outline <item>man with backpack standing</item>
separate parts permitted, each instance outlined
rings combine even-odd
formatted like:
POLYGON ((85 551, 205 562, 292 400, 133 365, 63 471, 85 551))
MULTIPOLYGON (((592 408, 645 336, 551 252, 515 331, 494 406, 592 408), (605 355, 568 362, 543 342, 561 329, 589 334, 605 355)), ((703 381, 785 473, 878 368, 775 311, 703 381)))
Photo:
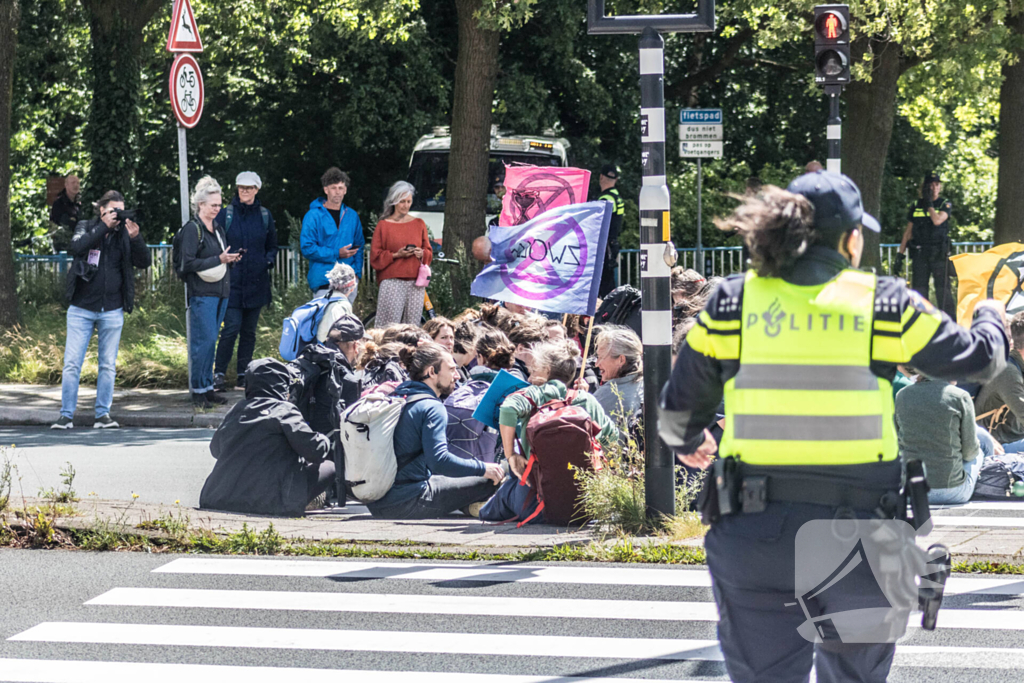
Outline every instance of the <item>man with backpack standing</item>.
POLYGON ((214 374, 214 390, 223 391, 226 384, 226 372, 238 339, 236 387, 243 387, 245 371, 253 356, 260 311, 271 302, 271 286, 269 272, 273 267, 278 249, 275 223, 272 214, 256 199, 263 183, 255 172, 245 171, 236 176, 236 194, 231 203, 219 213, 216 221, 224 226, 229 250, 243 255, 232 271, 229 300, 216 351, 214 374))
POLYGON ((337 263, 345 263, 351 266, 359 278, 362 274, 365 239, 361 222, 356 212, 342 203, 350 183, 349 175, 333 166, 323 174, 321 181, 326 198, 317 198, 311 202, 309 210, 303 218, 300 240, 301 254, 310 261, 307 281, 314 294, 329 287, 326 275, 337 263))
POLYGON ((131 313, 134 303, 134 268, 147 269, 151 264, 151 257, 137 224, 131 220, 118 218, 117 212, 124 209, 123 196, 115 191, 107 191, 97 203, 98 218, 77 223, 69 250, 74 258, 67 280, 67 298, 70 304, 67 314, 67 333, 62 380, 62 405, 59 419, 52 425, 51 429, 71 429, 77 404, 80 373, 93 331, 98 335, 98 370, 94 428, 117 428, 119 424, 109 416, 116 374, 116 361, 125 313, 131 313))

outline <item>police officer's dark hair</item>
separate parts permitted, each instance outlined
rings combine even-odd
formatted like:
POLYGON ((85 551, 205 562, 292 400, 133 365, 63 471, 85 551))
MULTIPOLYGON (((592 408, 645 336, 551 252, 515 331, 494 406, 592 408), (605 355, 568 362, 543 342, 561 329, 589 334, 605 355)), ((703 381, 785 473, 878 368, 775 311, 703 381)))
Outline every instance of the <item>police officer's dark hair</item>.
POLYGON ((726 233, 739 232, 750 251, 754 269, 761 277, 780 277, 805 253, 808 247, 819 242, 832 246, 837 245, 841 235, 824 235, 815 231, 813 223, 813 207, 807 198, 767 184, 758 195, 741 197, 733 195, 742 202, 729 217, 714 219, 715 226, 726 233))
POLYGON ((326 170, 321 178, 321 185, 324 187, 330 186, 340 182, 345 184, 346 188, 349 188, 351 184, 349 175, 336 167, 332 167, 326 170))
POLYGON ((433 342, 424 342, 416 346, 405 346, 399 353, 399 357, 402 363, 408 370, 410 377, 413 381, 421 381, 427 378, 427 370, 433 367, 435 374, 439 372, 448 353, 446 349, 433 342))
POLYGON ((1012 317, 1009 323, 1010 333, 1014 349, 1020 351, 1024 351, 1024 312, 1019 312, 1012 317))

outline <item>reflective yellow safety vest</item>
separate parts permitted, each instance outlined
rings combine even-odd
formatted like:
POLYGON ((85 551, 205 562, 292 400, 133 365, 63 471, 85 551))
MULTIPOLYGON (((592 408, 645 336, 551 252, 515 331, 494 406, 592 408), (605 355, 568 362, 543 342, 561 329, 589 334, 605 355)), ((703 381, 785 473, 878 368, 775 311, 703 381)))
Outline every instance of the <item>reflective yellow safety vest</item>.
POLYGON ((720 448, 721 456, 734 456, 749 464, 767 466, 792 465, 845 465, 894 460, 898 454, 891 383, 871 373, 872 337, 876 277, 871 274, 849 269, 823 285, 798 286, 777 278, 760 278, 752 271, 747 274, 743 290, 739 348, 740 370, 725 385, 725 432, 720 448))

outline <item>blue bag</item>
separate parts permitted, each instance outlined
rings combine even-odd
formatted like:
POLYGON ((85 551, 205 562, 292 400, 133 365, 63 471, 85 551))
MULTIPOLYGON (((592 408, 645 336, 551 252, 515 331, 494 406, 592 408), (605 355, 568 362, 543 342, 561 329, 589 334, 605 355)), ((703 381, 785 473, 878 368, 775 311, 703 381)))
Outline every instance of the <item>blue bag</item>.
POLYGON ((533 488, 512 475, 506 478, 498 490, 479 511, 479 517, 480 521, 506 523, 517 522, 519 527, 525 524, 544 523, 543 512, 530 519, 538 505, 538 498, 533 488))
POLYGON ((279 346, 279 353, 282 359, 287 362, 295 360, 299 353, 306 345, 315 341, 317 329, 330 304, 347 298, 342 293, 329 297, 318 297, 295 309, 289 317, 284 320, 281 340, 279 346))
POLYGON ((472 416, 490 386, 489 382, 482 380, 473 380, 453 392, 444 402, 448 416, 448 424, 446 430, 449 452, 459 457, 490 463, 495 462, 495 457, 498 435, 494 428, 489 427, 472 416))

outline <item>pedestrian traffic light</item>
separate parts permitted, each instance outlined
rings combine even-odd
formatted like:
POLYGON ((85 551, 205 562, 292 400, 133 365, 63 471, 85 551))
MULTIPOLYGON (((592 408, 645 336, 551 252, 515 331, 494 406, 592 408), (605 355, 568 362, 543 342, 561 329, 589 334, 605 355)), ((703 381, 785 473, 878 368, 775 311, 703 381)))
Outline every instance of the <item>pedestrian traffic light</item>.
POLYGON ((851 79, 850 72, 849 9, 848 5, 818 5, 814 9, 815 59, 815 82, 821 85, 842 85, 849 84, 851 79))

